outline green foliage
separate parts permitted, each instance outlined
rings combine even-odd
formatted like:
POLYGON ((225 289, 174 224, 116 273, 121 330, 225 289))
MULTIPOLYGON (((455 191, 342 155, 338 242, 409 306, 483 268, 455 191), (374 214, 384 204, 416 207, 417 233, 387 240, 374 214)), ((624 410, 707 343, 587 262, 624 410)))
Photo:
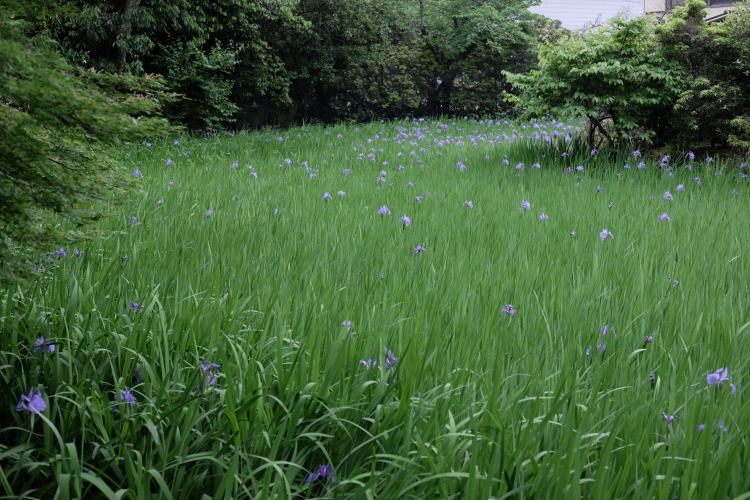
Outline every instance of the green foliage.
POLYGON ((435 0, 427 5, 425 16, 426 21, 424 43, 427 55, 433 62, 426 67, 433 69, 428 78, 431 84, 426 89, 428 101, 425 110, 426 114, 471 114, 496 113, 507 109, 508 105, 502 98, 503 92, 509 90, 503 71, 528 71, 536 62, 536 54, 538 33, 535 21, 538 17, 527 10, 533 1, 477 0, 467 2, 463 0, 435 0))
POLYGON ((0 155, 3 159, 0 169, 0 204, 4 207, 0 216, 0 259, 2 263, 1 278, 9 279, 23 270, 29 248, 63 235, 59 226, 54 233, 50 225, 66 220, 73 229, 95 214, 89 210, 88 201, 112 192, 120 179, 108 153, 110 145, 157 134, 166 130, 166 123, 156 115, 162 102, 169 99, 159 78, 115 77, 107 73, 84 72, 69 65, 45 43, 39 40, 33 42, 23 34, 18 24, 5 17, 0 17, 0 94, 3 104, 0 108, 0 155))
POLYGON ((705 20, 707 10, 704 0, 688 0, 685 5, 674 9, 665 23, 657 27, 659 43, 666 56, 680 65, 681 73, 681 88, 670 115, 671 133, 671 142, 685 146, 707 141, 715 144, 726 142, 728 134, 728 121, 734 116, 743 99, 743 89, 738 80, 733 77, 728 49, 722 48, 715 33, 716 28, 709 28, 705 20))
POLYGON ((47 34, 60 43, 61 51, 76 65, 114 73, 163 74, 170 89, 184 97, 166 108, 167 116, 196 130, 214 130, 228 126, 282 125, 302 121, 364 120, 428 114, 482 114, 508 111, 509 105, 499 96, 510 89, 501 71, 527 71, 535 62, 537 40, 556 36, 557 29, 540 22, 541 17, 527 12, 531 0, 421 0, 409 3, 398 0, 242 0, 190 1, 186 0, 127 0, 119 3, 100 0, 35 0, 33 8, 16 4, 18 15, 32 22, 39 33, 47 34))
POLYGON ((724 21, 710 25, 705 21, 706 5, 703 0, 687 0, 683 6, 675 8, 661 24, 651 25, 645 18, 632 21, 615 20, 609 26, 581 38, 573 37, 542 49, 539 68, 527 75, 510 75, 510 79, 523 93, 516 102, 525 109, 527 116, 541 116, 548 113, 565 116, 585 116, 588 120, 589 143, 596 147, 605 136, 615 143, 631 141, 660 145, 671 144, 681 148, 726 145, 742 150, 750 147, 750 54, 750 6, 738 6, 724 21))
POLYGON ((92 66, 111 72, 140 74, 146 72, 163 74, 170 88, 185 98, 172 103, 166 110, 167 116, 194 129, 215 130, 234 122, 238 109, 252 99, 274 94, 281 101, 288 100, 288 79, 272 41, 281 34, 292 37, 305 23, 292 13, 293 2, 278 0, 259 2, 251 0, 222 0, 207 2, 193 2, 185 0, 131 0, 121 3, 81 0, 66 0, 49 19, 46 31, 59 42, 64 53, 75 64, 87 67, 92 66))
POLYGON ((202 129, 215 130, 231 122, 238 108, 229 98, 232 91, 232 83, 230 76, 236 64, 235 54, 216 46, 206 53, 196 46, 195 42, 191 41, 184 45, 176 43, 165 48, 164 62, 166 74, 170 75, 170 85, 181 92, 184 98, 177 101, 168 108, 168 116, 193 129, 202 129))
POLYGON ((651 141, 660 127, 659 116, 670 109, 679 91, 679 73, 677 64, 669 60, 658 48, 654 34, 646 19, 641 18, 632 20, 615 19, 609 26, 581 37, 570 37, 555 45, 544 46, 540 52, 539 68, 525 75, 507 73, 508 78, 521 92, 518 103, 529 117, 538 117, 553 113, 563 116, 584 116, 588 122, 588 142, 593 147, 598 147, 605 137, 615 144, 624 140, 651 141))
POLYGON ((727 113, 729 121, 727 140, 730 145, 742 151, 750 152, 750 3, 745 3, 736 7, 727 17, 724 22, 717 24, 710 29, 720 49, 720 54, 725 65, 722 69, 726 85, 738 90, 734 94, 735 99, 731 111, 727 113))

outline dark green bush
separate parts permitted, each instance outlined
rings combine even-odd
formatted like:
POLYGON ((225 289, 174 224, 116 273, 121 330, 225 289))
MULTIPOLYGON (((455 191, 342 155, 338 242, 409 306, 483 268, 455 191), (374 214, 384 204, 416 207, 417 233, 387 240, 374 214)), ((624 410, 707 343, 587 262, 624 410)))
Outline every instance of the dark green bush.
POLYGON ((3 209, 0 213, 0 259, 2 263, 0 278, 9 279, 22 275, 27 268, 34 250, 61 237, 95 216, 91 202, 116 188, 121 177, 107 152, 111 146, 121 142, 158 134, 167 130, 167 123, 156 115, 163 99, 163 82, 157 78, 116 77, 105 73, 85 72, 71 66, 46 43, 40 40, 33 41, 23 34, 20 26, 8 17, 0 17, 0 124, 0 205, 3 209))

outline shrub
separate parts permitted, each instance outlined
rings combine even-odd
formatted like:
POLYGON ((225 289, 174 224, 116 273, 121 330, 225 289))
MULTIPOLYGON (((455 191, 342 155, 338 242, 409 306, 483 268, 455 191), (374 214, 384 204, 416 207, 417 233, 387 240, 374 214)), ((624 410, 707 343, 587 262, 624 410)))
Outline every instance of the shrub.
POLYGON ((156 115, 166 94, 160 94, 163 83, 157 77, 137 78, 82 71, 71 66, 44 41, 33 41, 24 35, 19 24, 0 14, 0 122, 4 123, 0 130, 0 204, 4 208, 0 213, 0 247, 0 279, 16 279, 29 269, 28 252, 65 235, 95 216, 91 202, 118 186, 118 172, 108 152, 113 144, 165 132, 168 128, 167 123, 156 115), (67 231, 54 228, 62 221, 69 222, 67 231))
POLYGON ((659 125, 658 116, 670 110, 679 90, 679 66, 662 55, 648 20, 641 18, 627 21, 616 17, 607 27, 580 37, 565 38, 557 45, 543 47, 540 52, 539 68, 525 75, 506 73, 511 83, 522 92, 516 101, 524 109, 527 117, 540 117, 551 113, 560 116, 582 116, 587 120, 588 138, 591 147, 599 147, 604 138, 614 143, 626 140, 651 141, 656 136, 659 125))

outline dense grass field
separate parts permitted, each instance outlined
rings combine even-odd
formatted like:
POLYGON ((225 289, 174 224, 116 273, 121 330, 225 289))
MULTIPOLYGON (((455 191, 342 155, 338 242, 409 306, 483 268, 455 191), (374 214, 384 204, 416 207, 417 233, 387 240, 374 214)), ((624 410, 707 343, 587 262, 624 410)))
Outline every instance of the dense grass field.
POLYGON ((674 153, 672 158, 565 153, 576 127, 556 122, 529 124, 451 120, 416 121, 215 136, 132 146, 120 152, 135 189, 100 222, 101 238, 51 251, 41 278, 0 294, 0 489, 6 497, 225 498, 750 498, 750 386, 750 181, 740 163, 674 153))

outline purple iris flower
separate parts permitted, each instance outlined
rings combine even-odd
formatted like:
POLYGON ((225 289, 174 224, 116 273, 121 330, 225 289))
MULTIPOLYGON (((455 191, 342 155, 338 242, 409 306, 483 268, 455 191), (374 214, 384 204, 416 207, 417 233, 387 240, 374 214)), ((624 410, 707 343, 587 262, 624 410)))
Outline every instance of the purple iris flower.
POLYGON ((519 170, 523 170, 525 167, 524 163, 519 163, 514 167, 519 170))
POLYGON ((603 190, 603 188, 600 184, 598 187, 597 185, 596 191, 597 193, 601 193, 603 190))
POLYGON ((315 473, 311 472, 306 479, 306 483, 311 483, 319 481, 325 481, 327 478, 332 484, 336 484, 336 478, 333 469, 330 465, 324 464, 319 466, 315 473))
POLYGON ((585 171, 584 170, 584 166, 580 165, 576 167, 576 171, 581 172, 585 171))
POLYGON ((614 238, 614 234, 609 231, 609 230, 605 228, 599 233, 599 237, 601 241, 602 241, 606 240, 609 236, 609 238, 614 238))
POLYGON ((136 302, 132 302, 130 306, 132 311, 133 312, 137 312, 138 308, 139 308, 139 304, 136 302))
POLYGON ((409 227, 411 224, 411 219, 407 216, 405 215, 400 218, 400 219, 402 223, 403 223, 405 227, 409 227))
POLYGON ((464 202, 464 206, 465 206, 469 208, 473 208, 474 206, 472 200, 468 200, 464 202))
POLYGON ((159 206, 163 205, 164 202, 163 199, 160 199, 156 201, 156 205, 159 206))
MULTIPOLYGON (((137 401, 135 397, 128 387, 126 386, 119 396, 116 393, 113 398, 116 404, 119 400, 120 401, 126 404, 135 405, 137 401)), ((111 408, 112 413, 117 413, 120 411, 116 405, 111 408)))
POLYGON ((347 169, 349 168, 345 169, 344 168, 343 173, 345 175, 350 175, 351 173, 351 169, 347 169))
POLYGON ((695 154, 691 151, 690 151, 686 154, 686 158, 691 161, 694 160, 695 156, 695 154))
POLYGON ((377 360, 369 359, 365 360, 360 360, 359 364, 367 369, 369 369, 374 366, 377 366, 377 360))
POLYGON ((705 428, 705 424, 699 424, 697 428, 697 431, 700 432, 704 430, 705 428))
POLYGON ((61 248, 51 253, 52 257, 67 257, 67 253, 66 253, 65 249, 61 248))
POLYGON ((326 191, 322 197, 322 200, 328 200, 332 199, 332 197, 330 193, 327 192, 326 191))
POLYGON ((521 202, 520 207, 522 210, 526 210, 527 211, 531 209, 531 205, 529 201, 525 200, 521 202))
POLYGON ((206 387, 215 385, 218 379, 218 370, 220 369, 221 365, 215 363, 200 361, 199 365, 202 372, 206 374, 206 387))
POLYGON ((426 251, 426 248, 420 244, 413 249, 413 251, 415 254, 419 254, 426 251))
POLYGON ((518 313, 512 304, 508 304, 506 307, 501 310, 500 315, 501 316, 507 314, 510 316, 514 316, 518 313))
POLYGON ((386 205, 381 206, 378 211, 379 214, 385 216, 385 215, 389 215, 392 213, 391 212, 389 208, 386 203, 386 205))
POLYGON ((166 159, 165 162, 166 165, 168 166, 173 165, 174 161, 170 159, 166 159))
POLYGON ((423 196, 419 196, 419 195, 415 197, 415 201, 418 203, 420 203, 424 198, 423 196))
MULTIPOLYGON (((725 382, 730 381, 730 378, 728 374, 728 368, 719 368, 715 372, 708 374, 706 379, 709 386, 713 386, 715 385, 719 386, 725 382)), ((730 382, 730 394, 735 394, 736 390, 736 386, 730 382)))
POLYGON ((205 216, 209 217, 214 215, 214 211, 211 209, 207 209, 205 213, 205 216))
POLYGON ((414 183, 412 182, 407 182, 406 185, 408 187, 414 187, 414 183))
POLYGON ((46 409, 46 404, 40 390, 36 389, 31 389, 28 394, 22 395, 16 407, 16 411, 27 411, 33 414, 39 414, 46 409))
POLYGON ((543 221, 548 220, 549 217, 548 216, 546 213, 542 213, 538 216, 538 220, 543 221))
POLYGON ((207 373, 220 369, 221 365, 220 364, 212 363, 213 362, 200 361, 199 364, 201 370, 205 373, 207 373))
POLYGON ((678 184, 675 189, 676 192, 681 192, 685 190, 685 189, 683 184, 678 184))
POLYGON ((465 171, 467 168, 463 163, 459 161, 457 164, 457 167, 459 171, 465 171))
POLYGON ((598 150, 596 149, 592 149, 591 152, 591 156, 596 156, 598 154, 598 150))
POLYGON ((351 320, 345 320, 342 322, 342 326, 343 326, 348 330, 346 331, 351 331, 353 326, 353 324, 351 320))
POLYGON ((35 340, 34 345, 33 351, 36 352, 49 353, 53 353, 56 348, 56 344, 46 341, 45 336, 40 336, 35 340))
POLYGON ((135 178, 142 177, 143 174, 142 173, 139 169, 136 169, 133 174, 135 178))
POLYGON ((132 216, 130 217, 132 225, 136 225, 138 224, 138 220, 136 216, 132 216))
POLYGON ((667 424, 671 424, 677 417, 675 414, 669 415, 664 412, 661 413, 662 416, 665 420, 667 424))
POLYGON ((668 213, 664 212, 666 213, 662 213, 658 218, 659 223, 660 222, 667 221, 671 221, 671 219, 668 213))
POLYGON ((135 404, 137 400, 128 387, 126 386, 123 392, 121 393, 120 398, 121 401, 127 404, 131 404, 131 405, 135 404))
POLYGON ((346 192, 342 190, 339 190, 337 194, 341 197, 343 198, 346 194, 346 192))
POLYGON ((638 158, 642 156, 642 152, 641 154, 640 150, 636 150, 632 152, 632 156, 638 158))
POLYGON ((398 363, 398 359, 394 356, 392 351, 386 347, 384 350, 386 356, 385 363, 385 368, 387 369, 393 367, 394 369, 397 363, 398 363))

